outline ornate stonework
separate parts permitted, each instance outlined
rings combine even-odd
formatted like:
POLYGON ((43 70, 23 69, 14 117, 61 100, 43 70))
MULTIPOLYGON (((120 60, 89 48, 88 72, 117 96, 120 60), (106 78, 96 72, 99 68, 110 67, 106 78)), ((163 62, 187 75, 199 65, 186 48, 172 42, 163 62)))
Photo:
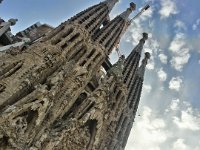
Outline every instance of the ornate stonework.
POLYGON ((147 34, 141 39, 139 44, 127 58, 121 57, 117 63, 110 67, 108 62, 106 63, 108 56, 119 42, 121 37, 124 33, 130 24, 128 17, 135 8, 135 4, 132 2, 127 10, 110 21, 108 18, 109 13, 118 0, 107 0, 81 12, 60 25, 47 34, 44 38, 24 49, 12 48, 6 51, 0 53, 0 149, 12 149, 49 150, 60 149, 73 150, 119 150, 124 149, 133 121, 139 102, 142 86, 145 66, 149 55, 147 53, 142 65, 138 70, 138 68, 141 52, 146 39, 147 39, 147 34), (107 74, 102 73, 101 67, 106 65, 107 70, 107 74))

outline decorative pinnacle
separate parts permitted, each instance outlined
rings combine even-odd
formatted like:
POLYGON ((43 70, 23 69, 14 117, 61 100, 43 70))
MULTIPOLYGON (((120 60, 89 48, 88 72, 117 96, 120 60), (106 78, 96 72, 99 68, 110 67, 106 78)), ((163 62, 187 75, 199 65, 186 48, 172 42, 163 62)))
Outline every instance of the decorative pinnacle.
POLYGON ((11 23, 11 26, 15 25, 18 20, 19 19, 12 19, 14 18, 10 19, 7 21, 11 23))
POLYGON ((149 58, 150 60, 150 53, 148 52, 145 53, 145 57, 142 61, 142 64, 139 68, 137 72, 137 75, 141 78, 143 79, 145 71, 145 68, 147 64, 148 60, 149 58))
POLYGON ((146 40, 148 39, 148 34, 147 33, 143 33, 143 39, 146 40))
POLYGON ((118 1, 119 3, 119 0, 106 0, 104 1, 107 5, 110 12, 114 6, 118 1))
POLYGON ((132 2, 130 4, 130 8, 133 12, 136 8, 136 4, 132 2))
POLYGON ((142 46, 143 46, 145 42, 148 38, 148 34, 147 33, 143 33, 143 37, 140 41, 141 44, 142 42, 142 46))
POLYGON ((136 8, 136 4, 132 2, 131 1, 130 6, 131 7, 127 8, 127 10, 123 12, 120 16, 121 17, 125 20, 128 20, 129 15, 133 12, 131 11, 134 11, 136 8))
POLYGON ((144 46, 145 42, 148 38, 148 34, 147 33, 143 33, 143 38, 141 39, 140 40, 139 44, 133 49, 141 55, 142 50, 143 48, 143 44, 144 46))
POLYGON ((146 52, 145 54, 145 58, 146 60, 150 59, 150 55, 151 56, 149 52, 146 52))

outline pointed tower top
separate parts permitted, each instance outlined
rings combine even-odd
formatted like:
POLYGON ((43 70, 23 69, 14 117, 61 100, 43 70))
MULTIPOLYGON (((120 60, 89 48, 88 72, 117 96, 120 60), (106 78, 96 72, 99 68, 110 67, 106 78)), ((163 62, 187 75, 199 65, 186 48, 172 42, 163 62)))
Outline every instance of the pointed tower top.
POLYGON ((143 33, 143 39, 146 40, 148 39, 148 34, 147 33, 143 33))
POLYGON ((141 78, 143 79, 145 71, 145 68, 147 64, 148 60, 149 58, 150 60, 150 53, 148 52, 145 53, 145 57, 142 61, 142 64, 139 68, 137 72, 137 75, 141 78))
POLYGON ((134 52, 135 50, 137 52, 141 55, 142 50, 146 40, 148 39, 148 34, 147 33, 143 33, 143 36, 141 40, 140 38, 140 41, 138 45, 134 48, 134 52))
POLYGON ((148 34, 147 33, 143 33, 143 36, 141 40, 140 38, 140 44, 141 42, 144 46, 145 41, 148 39, 148 34))
POLYGON ((114 6, 118 1, 119 3, 119 0, 105 0, 104 2, 106 3, 109 9, 110 12, 114 6))
POLYGON ((128 10, 125 11, 121 14, 120 15, 123 19, 128 20, 129 15, 132 13, 132 10, 133 12, 136 8, 136 4, 132 2, 130 3, 130 7, 126 9, 128 10))

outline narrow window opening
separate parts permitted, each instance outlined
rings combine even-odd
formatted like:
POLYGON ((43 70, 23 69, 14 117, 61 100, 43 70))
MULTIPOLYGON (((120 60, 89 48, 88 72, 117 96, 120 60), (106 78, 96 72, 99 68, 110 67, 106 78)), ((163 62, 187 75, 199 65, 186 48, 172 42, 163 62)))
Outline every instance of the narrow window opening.
POLYGON ((89 113, 89 110, 93 107, 95 103, 93 102, 81 115, 78 119, 81 119, 88 111, 89 113))
POLYGON ((92 149, 93 143, 94 143, 97 130, 97 120, 89 120, 87 123, 87 124, 89 128, 90 136, 90 140, 87 146, 87 149, 90 150, 92 149))
POLYGON ((80 54, 82 50, 83 51, 85 47, 83 45, 81 48, 77 50, 77 52, 73 54, 70 58, 70 60, 74 59, 77 60, 78 58, 79 52, 80 54))
POLYGON ((61 49, 65 49, 68 45, 67 41, 66 43, 61 46, 61 49))
POLYGON ((101 55, 99 52, 98 56, 97 54, 93 60, 95 62, 101 55))
POLYGON ((9 137, 6 136, 2 136, 4 137, 0 138, 0 147, 3 149, 7 149, 7 147, 9 144, 8 140, 9 142, 9 137))
POLYGON ((87 57, 87 58, 91 58, 91 56, 95 53, 96 49, 93 49, 87 57))
POLYGON ((53 46, 54 45, 55 45, 61 42, 61 38, 54 40, 51 42, 53 46))
POLYGON ((70 28, 67 32, 63 34, 62 38, 64 38, 71 34, 73 32, 73 28, 70 28))
POLYGON ((72 114, 73 115, 72 113, 77 109, 79 108, 79 107, 82 103, 87 97, 87 93, 83 92, 84 93, 81 93, 73 105, 68 112, 66 112, 62 118, 62 119, 66 120, 68 117, 68 116, 72 114))
POLYGON ((84 66, 85 65, 87 61, 85 59, 80 65, 80 66, 84 66))
POLYGON ((6 88, 4 85, 0 84, 0 93, 4 92, 6 88))
POLYGON ((80 33, 75 34, 70 40, 69 38, 69 42, 73 42, 74 40, 80 36, 80 33))
POLYGON ((117 93, 116 100, 119 100, 121 93, 122 93, 121 90, 117 93))
POLYGON ((89 84, 87 85, 92 92, 93 90, 94 92, 95 88, 91 83, 87 83, 89 84))

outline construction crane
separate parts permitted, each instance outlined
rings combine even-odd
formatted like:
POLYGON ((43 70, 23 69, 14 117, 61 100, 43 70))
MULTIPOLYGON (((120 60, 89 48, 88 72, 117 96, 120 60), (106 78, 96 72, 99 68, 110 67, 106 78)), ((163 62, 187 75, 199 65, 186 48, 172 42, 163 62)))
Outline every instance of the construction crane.
POLYGON ((137 18, 143 14, 144 12, 150 8, 150 4, 148 4, 144 6, 137 15, 133 17, 130 21, 131 22, 132 22, 137 18))
MULTIPOLYGON (((137 18, 143 14, 144 12, 150 8, 150 4, 145 5, 142 9, 141 9, 139 13, 137 13, 137 15, 132 18, 129 22, 128 24, 130 24, 137 18)), ((121 57, 121 53, 119 49, 119 42, 116 47, 116 51, 118 55, 118 57, 121 57)), ((127 25, 127 27, 128 27, 128 26, 127 25)))

